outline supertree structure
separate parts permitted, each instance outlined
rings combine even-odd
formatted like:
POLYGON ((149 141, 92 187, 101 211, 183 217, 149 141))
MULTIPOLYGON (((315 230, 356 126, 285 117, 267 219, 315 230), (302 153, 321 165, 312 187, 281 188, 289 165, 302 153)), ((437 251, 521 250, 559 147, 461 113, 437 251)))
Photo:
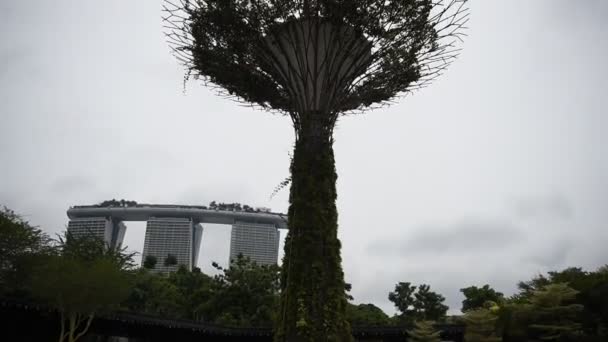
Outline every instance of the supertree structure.
POLYGON ((175 55, 187 68, 186 78, 194 77, 239 101, 290 116, 295 132, 295 145, 290 169, 291 181, 288 216, 289 232, 286 239, 281 280, 281 297, 275 330, 275 341, 351 341, 350 327, 345 318, 346 299, 340 253, 340 242, 337 236, 336 179, 333 145, 333 132, 337 119, 344 114, 362 112, 388 103, 398 97, 425 86, 438 77, 457 56, 468 16, 467 0, 165 0, 164 7, 167 36, 175 55))

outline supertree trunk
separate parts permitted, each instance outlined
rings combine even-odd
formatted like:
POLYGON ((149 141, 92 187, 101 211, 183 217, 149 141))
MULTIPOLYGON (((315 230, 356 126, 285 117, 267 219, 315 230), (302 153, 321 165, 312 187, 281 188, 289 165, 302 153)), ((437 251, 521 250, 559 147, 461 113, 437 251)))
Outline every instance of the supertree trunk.
POLYGON ((288 217, 290 229, 286 239, 281 284, 281 304, 276 328, 275 341, 352 341, 349 323, 345 320, 346 299, 344 289, 344 277, 341 265, 340 244, 337 234, 336 183, 337 177, 333 149, 332 129, 323 124, 318 120, 304 120, 296 131, 296 140, 291 169, 292 179, 288 217))

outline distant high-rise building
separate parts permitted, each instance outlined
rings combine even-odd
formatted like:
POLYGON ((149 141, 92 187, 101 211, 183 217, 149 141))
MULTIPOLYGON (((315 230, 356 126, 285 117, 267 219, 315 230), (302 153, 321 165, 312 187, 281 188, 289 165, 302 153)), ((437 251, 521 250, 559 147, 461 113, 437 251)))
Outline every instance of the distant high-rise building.
POLYGON ((280 234, 277 228, 271 224, 266 224, 242 222, 236 222, 232 227, 230 249, 230 260, 234 260, 239 254, 248 257, 253 261, 261 265, 272 265, 277 264, 280 234))
POLYGON ((183 218, 150 218, 147 223, 142 260, 143 262, 149 256, 154 256, 157 261, 153 271, 165 273, 176 271, 180 265, 185 265, 189 271, 196 266, 202 235, 203 227, 199 224, 195 224, 191 219, 183 218), (175 256, 177 263, 176 265, 165 265, 169 255, 175 256))
POLYGON ((68 233, 75 237, 90 236, 96 237, 104 241, 108 246, 115 247, 120 247, 122 244, 126 230, 126 227, 123 222, 117 222, 104 217, 92 217, 88 218, 75 218, 70 220, 68 224, 68 233))

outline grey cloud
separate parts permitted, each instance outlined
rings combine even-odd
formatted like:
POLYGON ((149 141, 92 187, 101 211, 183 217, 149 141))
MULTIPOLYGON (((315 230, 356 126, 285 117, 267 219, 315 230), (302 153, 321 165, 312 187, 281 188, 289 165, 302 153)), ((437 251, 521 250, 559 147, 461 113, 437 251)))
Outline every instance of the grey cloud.
MULTIPOLYGON (((490 250, 503 249, 517 243, 523 236, 521 231, 509 223, 500 221, 468 219, 450 225, 440 226, 426 226, 414 229, 412 234, 403 233, 405 237, 399 237, 392 239, 375 241, 368 245, 368 252, 380 256, 394 255, 405 256, 416 254, 439 254, 464 252, 469 253, 477 253, 490 250)), ((404 232, 410 231, 404 227, 404 232)))
POLYGON ((529 263, 540 266, 545 269, 557 270, 568 266, 567 264, 568 256, 580 241, 577 241, 573 238, 566 238, 560 237, 555 240, 547 239, 544 243, 538 244, 536 249, 530 251, 529 255, 526 256, 521 260, 525 263, 529 263))
POLYGON ((513 201, 513 205, 515 213, 518 217, 524 219, 535 218, 543 216, 547 218, 568 219, 572 217, 574 213, 574 209, 571 203, 565 197, 558 195, 554 195, 550 196, 545 196, 520 198, 513 201))
POLYGON ((58 179, 51 184, 50 189, 52 192, 58 195, 64 196, 76 193, 85 192, 89 192, 89 193, 94 191, 95 185, 93 181, 84 177, 76 175, 71 176, 65 176, 58 179))
POLYGON ((568 23, 570 26, 573 21, 579 24, 589 24, 589 22, 605 23, 605 15, 608 11, 608 3, 603 0, 587 0, 583 3, 566 0, 558 0, 551 3, 551 7, 547 8, 550 18, 560 18, 567 17, 571 20, 568 23))
MULTIPOLYGON (((8 65, 12 65, 16 63, 22 63, 24 64, 28 62, 28 58, 32 55, 32 51, 30 48, 23 46, 18 46, 11 49, 3 51, 0 51, 0 65, 6 66, 8 65)), ((4 67, 0 69, 0 78, 8 76, 12 69, 4 67)))

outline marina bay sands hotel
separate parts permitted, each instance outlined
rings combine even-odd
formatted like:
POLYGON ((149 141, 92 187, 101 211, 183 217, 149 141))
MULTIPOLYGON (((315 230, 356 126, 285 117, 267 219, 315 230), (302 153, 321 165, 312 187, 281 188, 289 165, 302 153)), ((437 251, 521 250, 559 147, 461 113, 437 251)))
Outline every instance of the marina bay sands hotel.
POLYGON ((266 209, 262 209, 243 211, 210 209, 199 206, 137 204, 129 206, 75 206, 68 209, 67 214, 69 218, 68 231, 75 236, 86 234, 102 238, 109 246, 121 246, 126 230, 125 221, 146 221, 147 225, 142 256, 142 262, 149 256, 155 257, 157 262, 152 271, 167 273, 178 269, 179 265, 184 265, 190 270, 196 266, 203 232, 203 223, 231 225, 230 260, 234 259, 240 254, 250 258, 258 264, 267 265, 277 263, 280 233, 277 229, 287 229, 287 218, 284 214, 273 213, 266 209), (164 262, 170 254, 177 259, 177 265, 164 262))

